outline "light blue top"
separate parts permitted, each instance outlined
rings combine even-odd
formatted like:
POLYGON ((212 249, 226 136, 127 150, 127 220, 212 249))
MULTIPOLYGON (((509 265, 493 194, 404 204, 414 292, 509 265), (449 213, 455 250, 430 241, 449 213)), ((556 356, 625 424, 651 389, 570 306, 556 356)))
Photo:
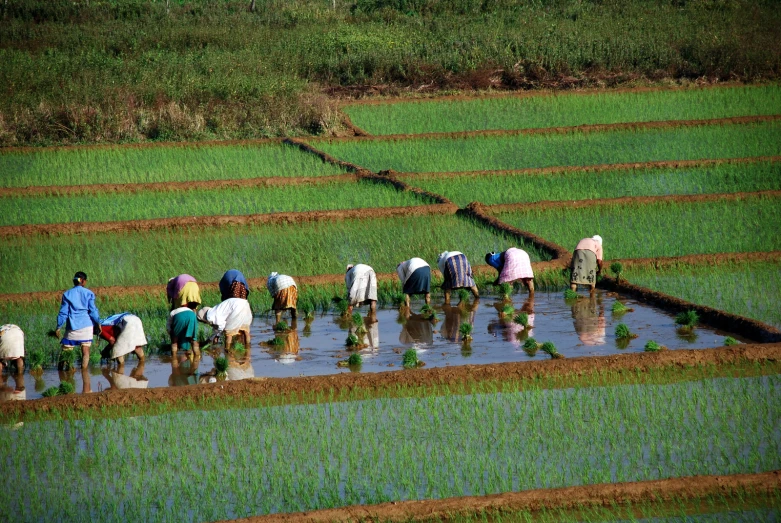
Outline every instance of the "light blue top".
POLYGON ((79 330, 94 325, 100 325, 99 312, 95 304, 95 296, 93 292, 82 286, 75 286, 63 293, 61 305, 57 320, 57 328, 60 329, 67 323, 68 330, 79 330))
POLYGON ((121 312, 123 313, 118 313, 104 319, 99 323, 103 326, 114 326, 118 324, 125 315, 131 314, 128 312, 121 312))

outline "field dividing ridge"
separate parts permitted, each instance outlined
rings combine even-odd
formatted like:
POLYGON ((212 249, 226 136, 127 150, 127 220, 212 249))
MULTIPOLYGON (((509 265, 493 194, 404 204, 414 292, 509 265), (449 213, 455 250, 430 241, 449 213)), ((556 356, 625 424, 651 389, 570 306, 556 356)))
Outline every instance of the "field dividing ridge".
POLYGON ((752 474, 696 476, 622 483, 607 483, 548 489, 540 489, 481 496, 470 496, 442 499, 415 500, 301 512, 249 517, 237 521, 244 523, 287 523, 294 522, 323 523, 337 521, 373 521, 392 522, 459 521, 459 518, 474 516, 489 519, 494 514, 499 518, 511 512, 527 511, 533 513, 549 510, 576 510, 588 507, 623 506, 630 504, 654 501, 690 500, 711 495, 721 496, 755 494, 770 494, 781 488, 781 470, 752 474))

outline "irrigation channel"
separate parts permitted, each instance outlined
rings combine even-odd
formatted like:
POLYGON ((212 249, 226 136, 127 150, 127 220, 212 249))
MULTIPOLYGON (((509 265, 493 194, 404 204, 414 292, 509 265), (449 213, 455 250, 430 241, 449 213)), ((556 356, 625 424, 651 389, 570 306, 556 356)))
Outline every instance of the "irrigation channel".
MULTIPOLYGON (((366 333, 360 350, 350 351, 345 344, 348 335, 356 331, 354 320, 329 313, 308 321, 299 320, 288 332, 274 333, 272 315, 256 316, 251 329, 252 343, 248 352, 229 354, 228 380, 237 380, 259 377, 281 377, 313 376, 350 372, 380 372, 402 368, 402 354, 412 348, 427 367, 438 367, 540 360, 550 358, 544 351, 524 348, 525 341, 530 337, 541 343, 550 341, 564 357, 600 356, 644 351, 645 343, 652 340, 669 349, 696 349, 722 346, 727 335, 743 342, 753 341, 737 335, 700 325, 690 332, 679 330, 674 322, 674 315, 652 305, 599 289, 592 297, 583 291, 577 300, 565 300, 561 293, 537 292, 533 299, 524 293, 511 295, 512 303, 490 295, 461 302, 455 296, 450 306, 443 306, 436 296, 431 300, 437 317, 435 321, 424 319, 418 312, 424 303, 413 299, 411 312, 394 309, 379 309, 374 322, 366 318, 367 308, 360 309, 366 333), (615 328, 622 322, 639 337, 631 340, 616 339, 615 328), (354 351, 362 355, 362 365, 339 367, 338 362, 346 360, 354 351), (472 340, 465 343, 459 329, 464 322, 473 325, 472 340), (617 299, 634 311, 621 314, 611 311, 617 299), (530 324, 528 329, 512 320, 518 313, 526 313, 530 324), (501 313, 511 303, 513 314, 501 313), (275 338, 281 340, 277 346, 268 342, 275 338)), ((214 359, 224 352, 218 347, 204 352, 200 360, 190 361, 181 355, 173 361, 170 354, 153 355, 141 366, 133 355, 121 369, 95 366, 68 372, 47 369, 38 377, 27 375, 17 378, 5 375, 0 401, 39 398, 45 389, 67 381, 74 385, 76 392, 98 392, 112 388, 138 388, 183 386, 209 382, 215 372, 214 359)))

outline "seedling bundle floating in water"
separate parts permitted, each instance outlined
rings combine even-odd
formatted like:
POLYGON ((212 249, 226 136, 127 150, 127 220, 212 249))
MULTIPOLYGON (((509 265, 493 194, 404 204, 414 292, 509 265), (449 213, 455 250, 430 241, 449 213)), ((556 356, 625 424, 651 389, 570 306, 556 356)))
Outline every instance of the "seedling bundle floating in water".
POLYGON ((414 349, 409 349, 404 352, 402 359, 402 364, 404 368, 416 368, 425 365, 425 363, 419 360, 417 353, 414 349))
POLYGON ((578 299, 579 296, 577 292, 571 289, 566 289, 564 292, 564 299, 568 301, 578 299))
POLYGON ((540 345, 534 338, 530 337, 524 343, 522 349, 530 356, 535 356, 537 352, 540 347, 540 345))
POLYGON ((619 315, 620 314, 624 314, 628 312, 633 312, 634 309, 627 307, 620 301, 616 300, 613 304, 611 308, 613 314, 619 315))
POLYGON ((472 340, 471 333, 473 329, 473 325, 467 322, 462 322, 459 328, 459 332, 462 336, 464 342, 468 342, 472 340))
POLYGON ((690 310, 678 314, 675 319, 675 323, 681 327, 681 329, 692 330, 697 324, 699 320, 699 317, 696 311, 690 310))
POLYGON ((513 317, 515 310, 513 306, 511 305, 507 305, 502 308, 501 313, 502 317, 509 320, 509 319, 513 317))
POLYGON ((508 283, 501 283, 499 286, 499 298, 506 301, 511 299, 511 295, 513 290, 513 286, 508 283))
POLYGON ((513 319, 513 321, 517 324, 519 324, 525 327, 525 328, 528 327, 528 314, 523 312, 516 315, 513 319))
POLYGON ((667 347, 660 345, 656 342, 652 340, 650 340, 645 344, 644 349, 647 352, 656 352, 660 351, 667 350, 667 347))
POLYGON ((214 365, 215 363, 216 375, 217 379, 224 380, 227 376, 227 372, 229 365, 228 359, 223 356, 215 359, 214 365))
POLYGON ((361 354, 357 353, 352 353, 348 359, 337 362, 337 366, 342 367, 353 366, 353 367, 362 365, 363 360, 361 354))
POLYGON ((623 323, 619 323, 615 329, 615 335, 617 339, 633 339, 638 337, 638 334, 632 333, 627 325, 623 323))
POLYGON ((282 320, 278 321, 273 327, 274 331, 280 332, 284 332, 288 330, 290 328, 289 327, 286 321, 282 320))
POLYGON ((27 355, 27 363, 29 367, 31 374, 37 374, 43 371, 43 364, 45 360, 45 355, 42 349, 32 349, 27 355))
POLYGON ((345 342, 345 345, 349 347, 357 347, 360 343, 359 337, 354 334, 349 334, 345 342))
POLYGON ((726 336, 728 337, 725 337, 723 343, 725 346, 729 346, 738 345, 739 343, 736 339, 730 336, 726 336))
POLYGON ((610 265, 610 269, 613 274, 615 275, 616 279, 616 281, 620 283, 620 279, 622 271, 623 268, 621 263, 619 262, 615 262, 610 265))
POLYGON ((548 341, 543 343, 539 348, 544 352, 548 354, 552 359, 560 359, 564 357, 561 353, 560 354, 555 346, 552 342, 548 341))
POLYGON ((436 320, 436 314, 434 310, 430 305, 426 304, 421 309, 420 314, 424 319, 431 320, 436 320))

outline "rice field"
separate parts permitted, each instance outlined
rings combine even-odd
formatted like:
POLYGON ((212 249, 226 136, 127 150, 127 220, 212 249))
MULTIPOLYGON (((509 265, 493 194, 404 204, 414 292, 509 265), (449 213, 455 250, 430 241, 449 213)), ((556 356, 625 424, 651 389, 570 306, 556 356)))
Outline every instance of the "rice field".
POLYGON ((532 232, 569 249, 574 249, 580 239, 598 234, 603 238, 605 259, 636 258, 729 252, 773 251, 781 249, 781 237, 778 233, 778 225, 781 221, 781 207, 777 198, 750 197, 742 200, 683 203, 679 202, 660 202, 620 205, 612 204, 566 209, 562 208, 544 209, 530 208, 494 213, 499 219, 520 229, 532 232))
POLYGON ((292 146, 273 142, 248 145, 163 146, 134 148, 122 146, 99 148, 45 149, 38 151, 0 152, 0 187, 144 183, 207 180, 242 179, 277 176, 286 177, 341 175, 345 170, 327 163, 292 146))
POLYGON ((675 90, 661 90, 649 92, 604 92, 564 94, 553 92, 547 95, 490 97, 471 99, 400 102, 383 104, 358 104, 345 106, 343 110, 356 126, 371 134, 379 135, 490 130, 505 130, 617 123, 720 118, 739 116, 772 115, 781 114, 781 87, 775 85, 675 90))
POLYGON ((660 269, 633 267, 626 271, 627 278, 633 283, 643 286, 693 302, 761 321, 781 329, 781 309, 778 305, 778 298, 781 294, 781 262, 769 262, 726 263, 715 266, 694 266, 680 265, 673 268, 660 269))
POLYGON ((724 378, 669 384, 530 390, 457 395, 391 398, 335 403, 303 404, 209 411, 188 411, 114 419, 79 419, 73 414, 49 421, 27 421, 15 430, 0 430, 5 470, 14 470, 16 481, 37 485, 21 497, 8 488, 0 492, 0 503, 23 520, 88 519, 93 521, 186 519, 200 521, 400 500, 439 498, 600 483, 635 481, 700 474, 723 474, 770 471, 780 468, 781 376, 773 375, 753 378, 724 378), (70 496, 62 496, 62 484, 68 484, 70 496))
POLYGON ((414 256, 422 257, 435 267, 438 254, 447 250, 460 250, 478 266, 486 253, 516 246, 527 249, 534 261, 546 257, 538 249, 465 218, 453 215, 432 215, 396 218, 352 220, 331 222, 319 221, 296 224, 222 227, 175 230, 131 231, 120 233, 92 233, 75 235, 14 237, 6 239, 0 257, 0 264, 6 269, 0 276, 0 287, 6 292, 28 292, 69 288, 74 266, 87 273, 92 286, 162 284, 177 274, 190 273, 199 281, 216 282, 229 267, 240 267, 247 278, 265 276, 272 271, 295 275, 337 274, 344 272, 348 263, 368 263, 378 272, 394 272, 398 263, 414 256))
POLYGON ((627 196, 659 196, 675 194, 700 194, 781 190, 781 162, 758 162, 754 163, 726 164, 677 168, 650 168, 613 170, 601 172, 565 172, 538 174, 499 174, 484 173, 459 176, 414 175, 401 176, 408 183, 434 193, 443 195, 462 207, 473 201, 478 201, 485 204, 496 204, 622 197, 627 196))
POLYGON ((781 121, 761 123, 586 132, 574 131, 561 134, 545 134, 440 138, 413 138, 401 140, 356 140, 316 142, 316 146, 335 157, 375 171, 390 169, 401 172, 457 172, 481 170, 497 170, 657 161, 732 158, 754 156, 771 156, 781 154, 781 121))
POLYGON ((218 189, 198 189, 170 192, 147 191, 130 193, 106 193, 75 195, 20 196, 0 197, 0 226, 11 225, 135 220, 191 216, 240 215, 306 211, 409 206, 436 203, 431 200, 411 192, 400 191, 391 186, 369 182, 335 182, 315 185, 287 185, 267 187, 218 189))

